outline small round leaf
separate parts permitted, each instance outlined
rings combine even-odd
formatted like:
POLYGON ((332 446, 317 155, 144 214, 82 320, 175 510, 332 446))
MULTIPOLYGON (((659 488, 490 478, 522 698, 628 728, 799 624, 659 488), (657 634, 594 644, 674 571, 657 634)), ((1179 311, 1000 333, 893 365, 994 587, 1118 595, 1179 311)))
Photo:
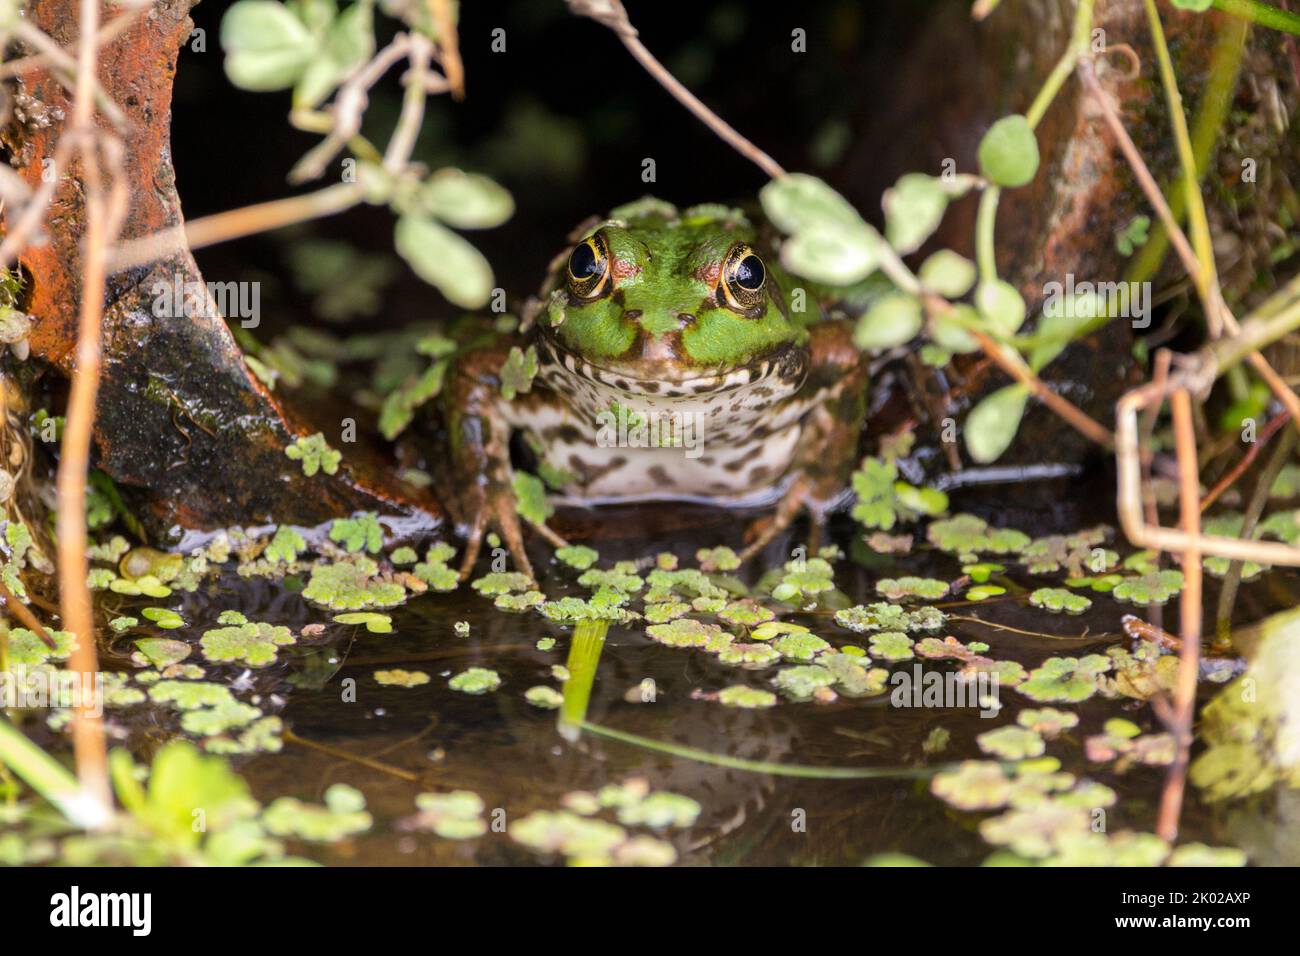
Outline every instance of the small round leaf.
POLYGON ((1039 163, 1039 151, 1035 135, 1026 118, 1018 114, 1005 117, 995 122, 982 139, 978 151, 978 160, 983 175, 998 186, 1013 188, 1025 185, 1035 177, 1039 163))
POLYGON ((861 318, 854 334, 855 344, 862 350, 891 348, 908 342, 920 331, 922 324, 921 303, 911 295, 896 293, 881 298, 861 318))
POLYGON ((420 277, 436 287, 452 303, 465 308, 479 308, 486 304, 493 288, 493 275, 490 265, 480 252, 461 237, 431 219, 414 215, 405 215, 398 220, 395 230, 395 248, 420 277))
POLYGON ((972 459, 979 464, 989 464, 1001 456, 1014 440, 1022 419, 1029 393, 1025 385, 1015 384, 1003 388, 987 396, 977 404, 967 417, 964 428, 967 449, 972 459))

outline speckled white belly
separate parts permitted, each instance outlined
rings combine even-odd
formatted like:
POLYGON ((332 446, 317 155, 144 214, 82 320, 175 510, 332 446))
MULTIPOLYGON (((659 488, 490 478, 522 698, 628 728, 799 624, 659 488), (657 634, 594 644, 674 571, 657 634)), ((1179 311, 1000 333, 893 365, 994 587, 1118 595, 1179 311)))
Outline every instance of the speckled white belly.
POLYGON ((673 499, 723 501, 733 504, 762 504, 780 496, 802 434, 803 418, 816 399, 799 394, 807 372, 801 357, 734 371, 722 377, 672 383, 642 382, 590 365, 567 353, 557 354, 542 350, 543 366, 535 386, 553 392, 554 400, 514 403, 505 411, 509 422, 529 435, 529 442, 546 464, 573 476, 563 497, 579 503, 673 499))

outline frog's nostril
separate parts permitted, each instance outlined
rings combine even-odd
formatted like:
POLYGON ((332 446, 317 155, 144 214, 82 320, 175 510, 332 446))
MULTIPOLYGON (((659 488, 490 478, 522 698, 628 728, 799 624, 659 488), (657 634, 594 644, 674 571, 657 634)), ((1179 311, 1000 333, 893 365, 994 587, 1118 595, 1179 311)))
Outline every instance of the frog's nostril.
POLYGON ((626 319, 637 320, 642 316, 642 309, 629 309, 624 312, 626 319))

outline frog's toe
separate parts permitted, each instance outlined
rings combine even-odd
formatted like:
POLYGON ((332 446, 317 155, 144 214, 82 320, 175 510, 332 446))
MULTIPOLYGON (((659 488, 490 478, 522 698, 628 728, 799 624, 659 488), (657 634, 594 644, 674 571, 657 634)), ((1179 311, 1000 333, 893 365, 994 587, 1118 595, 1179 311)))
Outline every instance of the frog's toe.
POLYGON ((810 503, 810 481, 801 475, 786 491, 773 514, 758 519, 750 525, 746 532, 745 538, 748 543, 739 556, 741 563, 747 562, 757 555, 780 534, 787 530, 798 516, 810 503))
POLYGON ((459 572, 460 580, 465 581, 471 577, 480 554, 485 536, 492 532, 498 533, 508 549, 517 570, 525 574, 530 580, 534 580, 534 575, 524 547, 522 531, 516 514, 513 496, 507 492, 498 494, 489 493, 486 498, 473 512, 473 517, 465 536, 465 549, 459 572))

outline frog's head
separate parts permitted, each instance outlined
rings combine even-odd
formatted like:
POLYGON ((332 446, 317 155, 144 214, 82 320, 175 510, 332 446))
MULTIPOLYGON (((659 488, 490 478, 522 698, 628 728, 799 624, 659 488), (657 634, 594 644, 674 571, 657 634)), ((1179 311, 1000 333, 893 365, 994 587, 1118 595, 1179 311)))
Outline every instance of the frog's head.
POLYGON ((582 232, 579 240, 556 265, 540 322, 543 344, 577 374, 614 383, 627 392, 697 394, 740 386, 770 376, 801 381, 806 369, 806 328, 791 316, 778 273, 758 254, 756 232, 740 212, 720 206, 700 206, 681 211, 659 200, 645 199, 613 211, 610 218, 582 232))

